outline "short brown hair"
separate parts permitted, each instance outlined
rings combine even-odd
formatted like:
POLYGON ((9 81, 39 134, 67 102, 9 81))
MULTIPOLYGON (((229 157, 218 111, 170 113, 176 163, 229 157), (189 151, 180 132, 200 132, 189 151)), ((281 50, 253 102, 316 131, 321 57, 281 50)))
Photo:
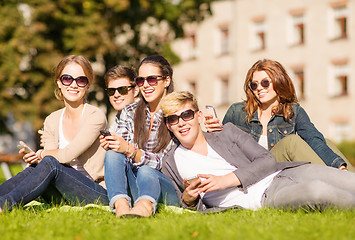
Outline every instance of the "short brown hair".
POLYGON ((179 111, 185 104, 190 103, 191 103, 193 109, 191 110, 199 110, 198 104, 196 99, 193 94, 187 91, 180 91, 178 92, 173 92, 169 94, 164 97, 163 98, 161 102, 161 108, 165 117, 166 117, 175 112, 179 111))
MULTIPOLYGON (((83 56, 79 55, 80 56, 74 55, 71 55, 64 57, 59 63, 56 68, 55 73, 55 78, 54 80, 57 87, 57 81, 60 79, 63 70, 67 65, 71 63, 75 63, 81 66, 85 74, 85 75, 88 79, 88 86, 90 86, 94 83, 95 79, 95 75, 91 65, 87 58, 83 56)), ((63 100, 63 96, 61 91, 58 87, 55 90, 55 95, 58 100, 63 100)))
POLYGON ((118 78, 128 78, 131 85, 132 86, 136 86, 135 79, 136 75, 135 71, 131 68, 119 65, 116 65, 108 70, 105 74, 104 76, 106 87, 107 87, 109 82, 118 78))

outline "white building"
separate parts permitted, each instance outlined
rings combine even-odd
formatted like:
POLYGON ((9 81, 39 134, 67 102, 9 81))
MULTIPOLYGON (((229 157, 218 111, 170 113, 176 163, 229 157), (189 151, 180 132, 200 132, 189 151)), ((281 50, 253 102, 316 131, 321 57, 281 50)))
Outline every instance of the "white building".
POLYGON ((190 24, 185 26, 186 33, 185 38, 174 43, 173 48, 182 57, 182 63, 174 67, 175 82, 178 90, 189 90, 195 93, 199 100, 201 109, 206 104, 215 105, 220 119, 223 119, 225 112, 232 103, 240 101, 245 98, 243 88, 246 73, 253 63, 260 59, 266 58, 279 61, 287 70, 294 82, 300 103, 305 109, 316 126, 326 137, 338 142, 345 139, 355 140, 355 58, 355 18, 355 0, 336 1, 330 0, 227 0, 212 2, 213 15, 199 24, 190 24))

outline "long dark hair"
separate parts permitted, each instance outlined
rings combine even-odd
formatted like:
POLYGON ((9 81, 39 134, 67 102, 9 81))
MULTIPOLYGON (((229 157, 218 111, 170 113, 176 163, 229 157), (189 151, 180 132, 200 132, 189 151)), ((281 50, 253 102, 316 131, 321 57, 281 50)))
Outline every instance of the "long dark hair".
POLYGON ((246 103, 245 109, 247 113, 247 118, 249 122, 254 113, 258 108, 261 104, 252 91, 249 86, 253 76, 254 72, 259 71, 265 71, 271 79, 273 86, 274 90, 277 94, 279 103, 273 110, 273 114, 282 114, 284 118, 288 120, 293 117, 292 103, 296 102, 298 101, 296 95, 294 86, 291 79, 284 68, 279 62, 267 59, 263 59, 256 62, 249 70, 246 76, 244 85, 244 89, 247 98, 246 103))
MULTIPOLYGON (((146 108, 148 104, 141 94, 140 100, 138 101, 134 119, 134 141, 140 149, 144 149, 148 138, 148 130, 146 126, 146 122, 147 116, 146 108)), ((144 64, 150 64, 154 65, 160 69, 161 75, 166 77, 170 77, 170 84, 167 88, 167 94, 174 91, 173 77, 173 71, 171 66, 169 62, 163 57, 159 55, 154 55, 144 58, 140 63, 138 69, 144 64)), ((171 135, 165 124, 163 119, 161 119, 161 123, 158 129, 157 140, 153 150, 154 154, 155 153, 159 152, 167 147, 171 139, 171 135)))

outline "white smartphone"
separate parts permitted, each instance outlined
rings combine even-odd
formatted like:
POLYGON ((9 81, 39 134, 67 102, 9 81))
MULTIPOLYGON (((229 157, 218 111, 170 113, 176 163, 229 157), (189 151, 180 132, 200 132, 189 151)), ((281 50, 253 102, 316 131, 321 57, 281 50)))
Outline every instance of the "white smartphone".
POLYGON ((214 106, 210 105, 206 105, 205 108, 206 106, 206 110, 207 114, 214 116, 213 117, 213 118, 217 118, 217 116, 214 106))
POLYGON ((188 178, 187 177, 187 182, 190 184, 197 179, 199 178, 197 176, 193 176, 188 178))
POLYGON ((33 151, 33 150, 26 145, 24 145, 18 144, 17 147, 19 149, 25 148, 24 154, 25 152, 26 154, 33 151))

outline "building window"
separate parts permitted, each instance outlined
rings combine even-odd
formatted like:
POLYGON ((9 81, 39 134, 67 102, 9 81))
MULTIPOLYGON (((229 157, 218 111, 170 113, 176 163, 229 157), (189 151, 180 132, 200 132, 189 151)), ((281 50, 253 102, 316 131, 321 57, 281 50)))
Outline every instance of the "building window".
POLYGON ((257 51, 260 50, 264 50, 266 46, 265 35, 265 21, 254 21, 253 26, 253 35, 252 46, 253 50, 257 51))
POLYGON ((305 99, 305 91, 304 74, 304 70, 302 69, 297 69, 295 70, 294 71, 294 77, 295 75, 294 82, 295 88, 298 99, 301 100, 305 99))
POLYGON ((230 35, 228 26, 224 26, 219 29, 220 41, 220 55, 228 54, 230 51, 230 35))
POLYGON ((331 75, 331 80, 329 88, 330 96, 335 97, 348 95, 348 84, 349 68, 347 63, 339 63, 341 64, 335 63, 337 64, 333 64, 333 70, 332 68, 333 73, 331 75))
POLYGON ((333 123, 334 131, 335 131, 334 136, 334 141, 338 143, 343 142, 341 141, 349 140, 350 138, 351 128, 349 122, 343 121, 336 121, 333 123))
POLYGON ((222 105, 228 105, 229 103, 229 76, 222 76, 216 81, 215 94, 215 101, 219 106, 222 105))
POLYGON ((332 17, 331 34, 331 38, 334 39, 342 39, 347 38, 347 34, 348 14, 348 10, 346 5, 342 4, 343 5, 338 4, 334 4, 332 8, 332 17))
POLYGON ((292 26, 293 31, 292 36, 292 45, 300 45, 304 44, 304 15, 302 14, 300 15, 296 15, 292 16, 292 20, 293 28, 292 26))
POLYGON ((185 60, 188 60, 195 59, 197 55, 197 46, 196 35, 193 33, 189 33, 191 34, 187 34, 184 39, 184 45, 182 54, 182 58, 185 60))
POLYGON ((190 81, 189 84, 188 88, 189 86, 189 91, 192 92, 196 97, 197 91, 197 85, 196 81, 190 81))

